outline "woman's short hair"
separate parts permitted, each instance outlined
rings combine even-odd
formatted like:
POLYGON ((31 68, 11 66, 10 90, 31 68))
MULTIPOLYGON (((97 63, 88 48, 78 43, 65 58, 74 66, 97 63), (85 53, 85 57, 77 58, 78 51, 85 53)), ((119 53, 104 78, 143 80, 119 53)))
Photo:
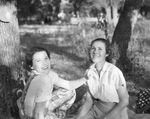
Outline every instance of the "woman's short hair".
POLYGON ((109 40, 102 38, 97 38, 92 41, 90 46, 92 46, 94 42, 95 42, 99 41, 104 43, 106 47, 106 52, 109 56, 110 52, 110 44, 109 40))
POLYGON ((37 52, 45 51, 47 55, 49 58, 50 60, 50 54, 47 49, 46 49, 42 47, 32 47, 26 54, 25 60, 26 68, 28 71, 31 71, 31 68, 33 64, 33 55, 37 52))

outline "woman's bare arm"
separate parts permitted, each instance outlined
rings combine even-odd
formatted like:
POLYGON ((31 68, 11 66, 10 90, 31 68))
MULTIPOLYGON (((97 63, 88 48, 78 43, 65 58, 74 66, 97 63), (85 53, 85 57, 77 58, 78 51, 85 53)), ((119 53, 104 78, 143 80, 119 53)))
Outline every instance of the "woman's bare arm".
POLYGON ((36 103, 35 109, 34 112, 34 118, 37 119, 44 119, 44 111, 46 103, 46 101, 42 102, 40 102, 36 103))
POLYGON ((63 78, 59 78, 59 79, 54 85, 64 88, 69 90, 73 90, 79 87, 84 84, 86 84, 84 83, 88 80, 84 77, 83 78, 75 80, 70 81, 62 79, 63 78))

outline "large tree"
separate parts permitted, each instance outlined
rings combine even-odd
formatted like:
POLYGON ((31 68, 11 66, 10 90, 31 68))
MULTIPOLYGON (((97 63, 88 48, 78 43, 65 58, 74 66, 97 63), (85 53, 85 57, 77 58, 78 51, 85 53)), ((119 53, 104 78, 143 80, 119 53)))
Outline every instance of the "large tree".
POLYGON ((130 71, 132 67, 130 66, 132 66, 129 59, 128 60, 127 54, 128 44, 131 38, 132 33, 132 29, 133 29, 135 24, 137 20, 138 15, 140 7, 141 7, 143 0, 125 0, 124 6, 122 11, 117 25, 114 32, 112 40, 112 52, 113 50, 112 57, 113 63, 115 64, 124 71, 130 71))
POLYGON ((1 14, 0 17, 0 52, 0 63, 1 65, 5 65, 9 67, 14 67, 16 65, 19 55, 19 47, 20 43, 19 36, 19 30, 17 16, 16 18, 17 13, 16 6, 15 8, 14 4, 9 3, 3 4, 1 2, 0 9, 1 14))
POLYGON ((20 52, 20 45, 19 32, 18 21, 16 16, 17 14, 17 10, 15 6, 15 1, 7 0, 0 0, 0 94, 0 118, 3 118, 2 115, 4 111, 8 117, 9 117, 13 116, 11 115, 12 105, 14 104, 13 99, 13 88, 16 87, 17 87, 17 85, 13 85, 14 81, 15 83, 18 77, 17 72, 19 70, 17 70, 19 62, 20 52))

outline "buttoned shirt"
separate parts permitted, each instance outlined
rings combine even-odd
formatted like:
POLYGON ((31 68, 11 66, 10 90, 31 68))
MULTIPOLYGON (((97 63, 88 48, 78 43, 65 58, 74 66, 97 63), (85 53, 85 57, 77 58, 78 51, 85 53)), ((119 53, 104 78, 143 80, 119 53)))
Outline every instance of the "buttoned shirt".
POLYGON ((119 101, 119 97, 117 91, 121 86, 126 87, 126 83, 125 79, 121 70, 114 65, 110 63, 106 62, 105 62, 100 73, 98 73, 95 67, 95 64, 93 64, 86 70, 86 74, 89 76, 89 80, 87 82, 90 92, 95 99, 100 99, 101 101, 108 102, 114 102, 118 103, 119 101))

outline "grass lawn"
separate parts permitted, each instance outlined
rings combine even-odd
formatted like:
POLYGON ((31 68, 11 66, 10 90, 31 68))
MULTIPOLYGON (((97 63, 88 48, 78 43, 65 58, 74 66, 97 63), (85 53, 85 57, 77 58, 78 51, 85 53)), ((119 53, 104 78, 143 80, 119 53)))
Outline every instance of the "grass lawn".
MULTIPOLYGON (((74 80, 78 78, 82 77, 87 67, 87 58, 85 57, 88 57, 86 53, 82 53, 81 49, 85 48, 88 46, 88 42, 86 45, 85 43, 78 40, 79 41, 73 41, 76 40, 71 37, 75 34, 68 32, 70 33, 68 36, 60 34, 61 33, 54 34, 56 33, 36 33, 36 31, 31 33, 25 33, 29 30, 27 28, 24 32, 24 28, 19 28, 21 29, 20 38, 22 50, 23 51, 22 56, 24 56, 24 54, 30 47, 35 46, 39 46, 47 48, 50 51, 51 55, 51 63, 53 70, 59 74, 59 75, 67 80, 74 80), (83 48, 77 48, 77 47, 78 44, 80 45, 78 47, 82 47, 83 48)), ((150 82, 147 79, 143 81, 145 81, 142 85, 141 81, 144 80, 141 78, 144 78, 141 73, 141 77, 135 75, 133 80, 133 75, 132 77, 128 76, 125 77, 127 81, 127 87, 129 91, 130 97, 130 101, 129 108, 133 109, 136 98, 136 93, 148 83, 150 82), (147 83, 144 83, 146 82, 147 80, 147 83), (137 85, 136 83, 137 81, 137 85)), ((76 112, 82 101, 81 100, 82 97, 86 91, 86 90, 85 86, 83 86, 78 89, 77 90, 77 97, 75 105, 74 104, 69 113, 76 112)), ((88 38, 87 37, 87 41, 89 39, 95 39, 92 37, 88 38)), ((77 37, 75 38, 78 39, 80 31, 79 31, 77 37)), ((30 31, 33 27, 34 30, 34 26, 30 27, 30 31)), ((49 26, 48 25, 47 30, 51 27, 49 26)), ((44 27, 45 32, 46 31, 46 27, 44 27)), ((139 30, 142 30, 143 26, 142 28, 139 30)), ((142 35, 137 34, 140 36, 142 35)), ((85 40, 84 37, 83 40, 85 40)), ((146 86, 149 87, 149 85, 146 86)), ((41 25, 40 28, 42 27, 41 25)))

